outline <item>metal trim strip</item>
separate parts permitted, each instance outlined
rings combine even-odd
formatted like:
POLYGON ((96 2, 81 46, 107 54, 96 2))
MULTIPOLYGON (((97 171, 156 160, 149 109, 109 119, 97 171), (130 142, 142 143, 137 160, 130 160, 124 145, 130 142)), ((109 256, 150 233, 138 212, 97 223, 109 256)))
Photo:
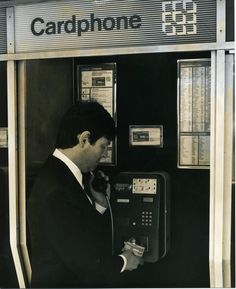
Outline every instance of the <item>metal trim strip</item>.
POLYGON ((38 59, 59 58, 76 57, 99 56, 119 55, 130 54, 153 53, 179 52, 196 51, 203 51, 226 50, 234 50, 235 44, 234 42, 225 42, 220 44, 214 43, 196 44, 176 45, 154 46, 148 46, 136 47, 134 46, 122 48, 117 48, 95 49, 73 50, 64 50, 45 52, 18 53, 12 54, 0 54, 0 61, 22 60, 31 59, 38 59))

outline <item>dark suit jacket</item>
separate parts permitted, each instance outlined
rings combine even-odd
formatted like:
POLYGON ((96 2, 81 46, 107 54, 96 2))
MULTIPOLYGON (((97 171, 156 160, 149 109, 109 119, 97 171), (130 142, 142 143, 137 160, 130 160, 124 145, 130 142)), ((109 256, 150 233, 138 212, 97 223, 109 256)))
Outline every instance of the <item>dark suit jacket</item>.
POLYGON ((31 246, 32 279, 31 286, 36 287, 101 287, 114 286, 111 281, 116 281, 119 276, 123 263, 122 258, 118 256, 112 257, 110 252, 110 236, 106 231, 111 228, 108 224, 109 220, 106 215, 102 215, 93 208, 81 187, 74 176, 65 164, 60 160, 52 156, 48 160, 42 170, 33 188, 28 205, 28 215, 31 246))

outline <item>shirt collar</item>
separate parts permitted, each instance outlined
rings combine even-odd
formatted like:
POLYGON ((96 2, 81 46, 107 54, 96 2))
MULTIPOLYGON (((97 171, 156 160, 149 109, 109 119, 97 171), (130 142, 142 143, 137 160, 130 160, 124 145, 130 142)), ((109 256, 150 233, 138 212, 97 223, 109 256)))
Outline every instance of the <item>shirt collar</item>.
POLYGON ((58 149, 55 149, 54 153, 53 151, 53 156, 59 159, 63 162, 64 162, 67 167, 68 167, 75 177, 83 189, 84 187, 82 181, 82 174, 79 168, 64 154, 58 149))

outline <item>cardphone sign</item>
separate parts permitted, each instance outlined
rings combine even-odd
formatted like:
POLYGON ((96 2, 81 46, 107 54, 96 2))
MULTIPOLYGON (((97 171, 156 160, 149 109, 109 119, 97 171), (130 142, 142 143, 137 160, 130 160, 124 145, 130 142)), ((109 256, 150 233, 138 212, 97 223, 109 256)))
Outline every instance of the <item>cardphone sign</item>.
POLYGON ((196 43, 212 43, 216 42, 216 0, 188 0, 160 1, 152 0, 140 1, 130 0, 90 1, 86 0, 78 1, 52 1, 21 5, 14 7, 15 23, 15 52, 28 52, 45 51, 67 49, 81 49, 115 47, 122 47, 156 45, 181 44, 196 43))

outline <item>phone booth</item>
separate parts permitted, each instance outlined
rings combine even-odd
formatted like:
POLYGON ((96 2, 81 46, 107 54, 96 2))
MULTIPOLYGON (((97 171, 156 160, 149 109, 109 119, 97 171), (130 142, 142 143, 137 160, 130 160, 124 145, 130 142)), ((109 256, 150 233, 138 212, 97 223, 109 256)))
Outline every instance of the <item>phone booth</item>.
MULTIPOLYGON (((107 157, 101 160, 99 167, 110 176, 112 191, 111 203, 113 208, 114 230, 114 251, 123 246, 125 240, 132 236, 138 246, 144 247, 144 266, 128 274, 123 274, 125 287, 230 287, 235 284, 234 273, 234 113, 234 0, 177 0, 170 1, 86 0, 34 1, 26 0, 16 1, 12 0, 0 2, 0 70, 3 74, 1 91, 4 101, 0 130, 1 167, 5 167, 2 177, 8 180, 8 186, 4 186, 5 194, 8 198, 9 230, 5 230, 11 252, 9 259, 13 268, 9 270, 20 288, 29 287, 31 278, 31 256, 27 223, 27 202, 33 182, 43 163, 53 151, 60 119, 70 106, 79 101, 98 101, 105 107, 114 119, 117 127, 117 138, 109 145, 107 157)), ((7 287, 11 284, 0 279, 0 286, 7 287)))

